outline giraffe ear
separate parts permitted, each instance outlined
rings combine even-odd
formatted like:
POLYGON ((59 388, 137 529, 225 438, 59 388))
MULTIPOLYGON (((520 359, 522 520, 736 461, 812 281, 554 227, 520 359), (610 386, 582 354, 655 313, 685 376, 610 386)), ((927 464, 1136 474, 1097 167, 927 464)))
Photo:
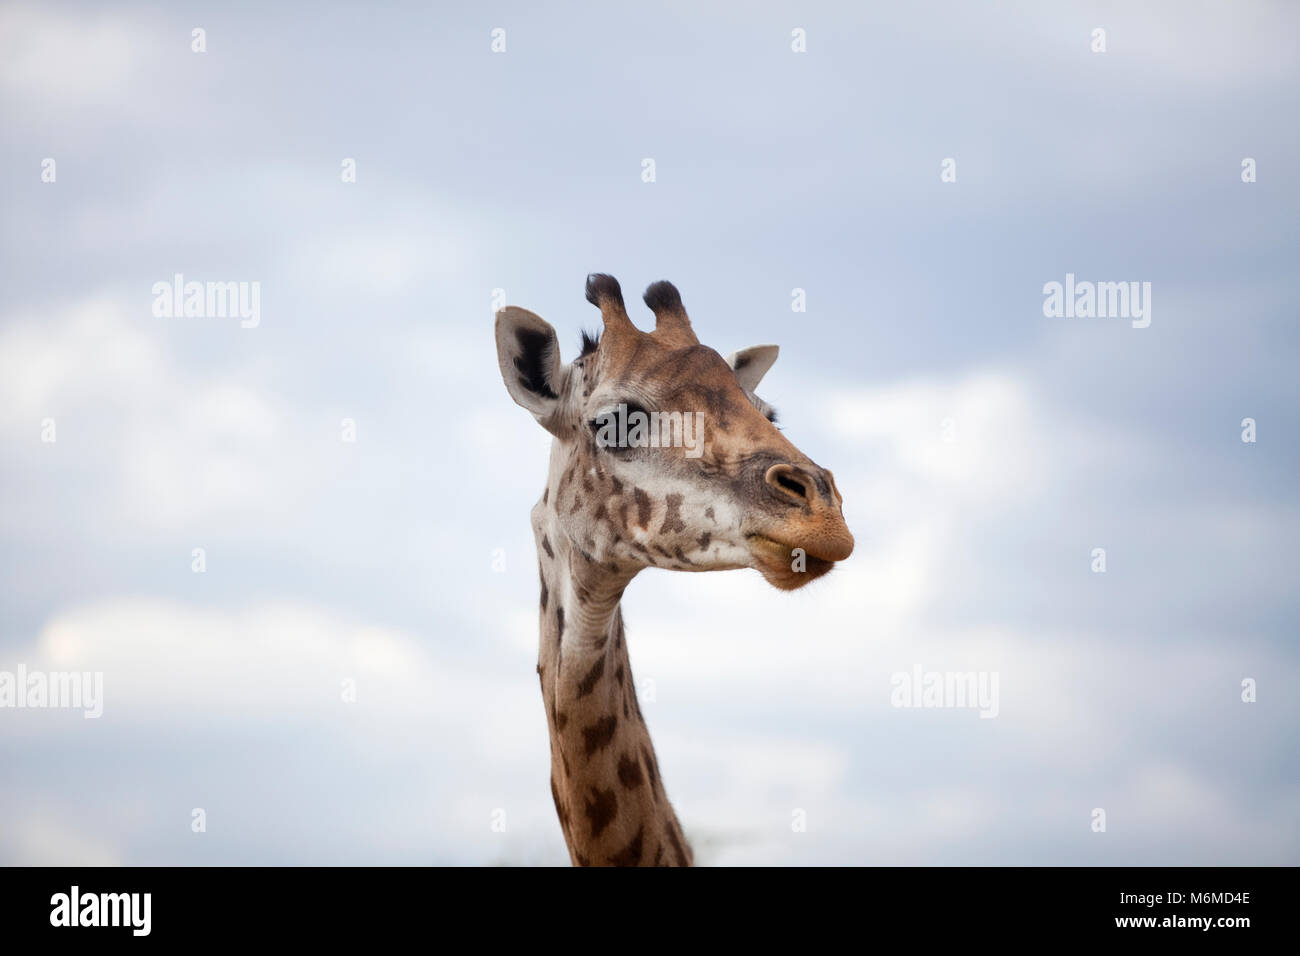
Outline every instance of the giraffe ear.
POLYGON ((779 347, 775 345, 759 345, 740 350, 728 357, 727 362, 734 372, 740 385, 749 392, 753 393, 761 380, 777 359, 779 347))
POLYGON ((559 344, 553 327, 534 313, 517 307, 507 307, 496 314, 495 333, 500 369, 508 391, 515 402, 532 413, 543 426, 555 432, 568 370, 561 364, 559 344))

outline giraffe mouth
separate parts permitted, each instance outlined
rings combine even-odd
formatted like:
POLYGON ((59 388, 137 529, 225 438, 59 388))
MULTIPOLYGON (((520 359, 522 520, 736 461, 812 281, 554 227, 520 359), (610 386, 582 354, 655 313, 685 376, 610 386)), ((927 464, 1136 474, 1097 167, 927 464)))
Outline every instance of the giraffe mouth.
POLYGON ((764 535, 755 533, 747 536, 747 542, 757 568, 769 583, 782 590, 795 590, 830 571, 837 562, 815 555, 806 547, 781 541, 764 535))

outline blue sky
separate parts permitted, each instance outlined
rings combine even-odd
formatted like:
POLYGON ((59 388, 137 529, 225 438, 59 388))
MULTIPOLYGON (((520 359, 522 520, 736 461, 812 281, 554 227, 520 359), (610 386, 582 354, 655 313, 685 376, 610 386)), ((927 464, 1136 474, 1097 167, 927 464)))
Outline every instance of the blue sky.
POLYGON ((776 594, 753 572, 641 575, 624 600, 633 664, 665 780, 701 863, 1299 863, 1296 679, 1297 397, 1298 12, 1288 4, 754 4, 628 7, 505 4, 458 11, 423 5, 359 11, 336 5, 0 5, 0 280, 0 666, 104 671, 104 716, 0 709, 0 863, 564 863, 547 784, 547 737, 536 680, 536 568, 527 514, 543 485, 548 439, 501 385, 491 333, 493 290, 554 323, 568 352, 599 317, 581 296, 586 272, 613 272, 629 294, 662 277, 678 284, 701 339, 721 351, 776 341, 783 353, 761 388, 794 443, 834 471, 859 548, 836 573, 795 594, 776 594), (890 706, 890 675, 915 666, 1000 674, 1000 716, 890 706), (261 283, 261 322, 154 317, 150 289, 172 276, 261 283), (1152 322, 1044 318, 1042 285, 1078 278, 1152 283, 1152 322), (357 703, 339 702, 340 680, 356 680, 357 703), (1258 702, 1240 701, 1242 679, 1258 680, 1258 702), (1107 549, 1106 574, 1089 570, 1094 547, 1107 549), (357 442, 340 442, 340 419, 357 422, 357 442), (207 810, 207 833, 190 832, 194 807, 207 810), (791 52, 792 29, 807 30, 807 53, 791 52), (207 52, 191 52, 192 28, 206 29, 207 52), (1244 417, 1257 420, 1258 441, 1240 441, 1244 417), (340 182, 343 159, 356 159, 357 182, 340 182), (40 442, 43 419, 57 422, 57 443, 40 442))

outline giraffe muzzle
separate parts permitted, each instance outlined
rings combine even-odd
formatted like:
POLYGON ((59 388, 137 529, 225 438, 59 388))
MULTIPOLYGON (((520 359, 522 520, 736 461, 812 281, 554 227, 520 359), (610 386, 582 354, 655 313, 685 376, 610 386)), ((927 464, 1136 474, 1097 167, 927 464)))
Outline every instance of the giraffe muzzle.
POLYGON ((779 463, 769 467, 764 474, 764 483, 770 499, 777 503, 775 513, 768 508, 766 518, 756 522, 745 536, 755 565, 774 586, 789 590, 797 588, 830 571, 834 564, 849 557, 854 549, 854 540, 843 518, 840 497, 830 472, 810 464, 779 463))

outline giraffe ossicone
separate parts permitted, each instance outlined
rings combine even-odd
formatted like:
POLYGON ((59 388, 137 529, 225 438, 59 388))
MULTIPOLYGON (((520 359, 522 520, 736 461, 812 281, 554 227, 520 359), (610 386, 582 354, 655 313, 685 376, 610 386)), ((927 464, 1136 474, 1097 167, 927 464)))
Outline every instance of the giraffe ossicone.
POLYGON ((586 298, 601 310, 603 329, 598 339, 585 336, 581 355, 565 365, 553 326, 530 311, 510 306, 497 313, 495 330, 499 363, 508 392, 554 437, 545 489, 531 514, 540 559, 540 636, 538 669, 550 734, 552 795, 571 859, 577 865, 691 865, 693 855, 664 789, 654 751, 633 687, 620 604, 625 589, 638 572, 649 567, 694 571, 755 568, 778 589, 793 590, 824 574, 853 551, 834 477, 798 450, 773 423, 776 412, 754 392, 778 354, 774 344, 744 349, 727 358, 699 343, 676 287, 662 281, 650 285, 643 298, 657 320, 651 333, 637 329, 627 314, 619 285, 610 275, 594 274, 587 278, 586 298), (700 424, 690 442, 609 441, 609 414, 642 413, 671 433, 675 422, 700 424))

